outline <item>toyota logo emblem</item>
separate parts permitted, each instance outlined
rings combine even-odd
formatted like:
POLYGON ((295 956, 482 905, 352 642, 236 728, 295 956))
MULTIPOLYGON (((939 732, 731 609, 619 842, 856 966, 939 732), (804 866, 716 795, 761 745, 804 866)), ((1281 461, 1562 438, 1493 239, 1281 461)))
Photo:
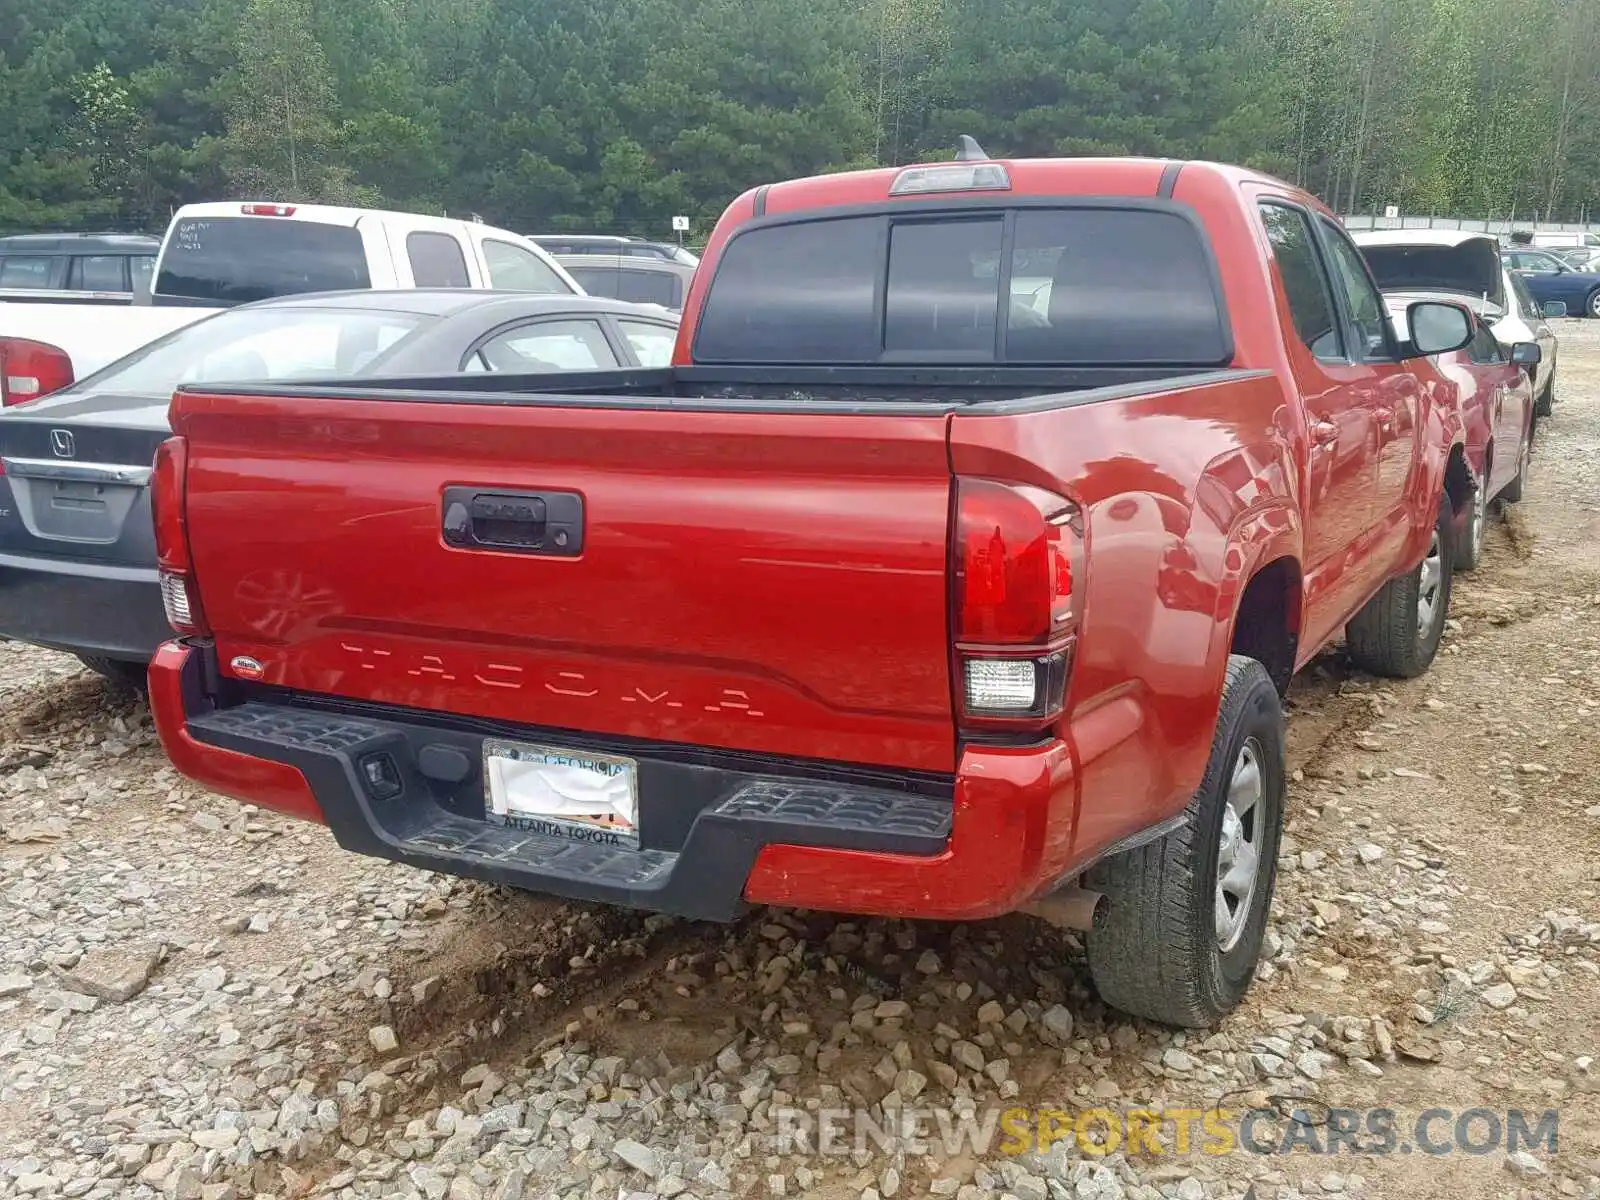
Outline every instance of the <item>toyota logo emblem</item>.
POLYGON ((53 429, 50 434, 50 440, 52 451, 57 457, 70 458, 75 457, 75 439, 72 431, 65 429, 53 429))

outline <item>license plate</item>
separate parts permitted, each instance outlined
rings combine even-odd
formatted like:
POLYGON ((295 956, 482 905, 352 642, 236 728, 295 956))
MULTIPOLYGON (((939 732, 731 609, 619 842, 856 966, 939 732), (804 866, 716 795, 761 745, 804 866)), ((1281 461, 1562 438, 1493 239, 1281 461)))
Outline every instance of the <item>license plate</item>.
POLYGON ((493 739, 484 742, 484 774, 487 792, 487 819, 494 823, 542 834, 604 845, 638 848, 637 817, 637 763, 631 759, 493 739))

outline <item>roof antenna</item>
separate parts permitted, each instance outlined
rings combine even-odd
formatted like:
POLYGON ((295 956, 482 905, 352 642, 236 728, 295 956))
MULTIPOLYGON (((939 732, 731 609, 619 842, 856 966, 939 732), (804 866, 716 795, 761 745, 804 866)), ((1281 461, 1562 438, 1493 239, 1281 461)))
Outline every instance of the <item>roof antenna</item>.
POLYGON ((960 135, 955 161, 961 162, 974 161, 989 161, 989 157, 975 139, 967 135, 960 135))

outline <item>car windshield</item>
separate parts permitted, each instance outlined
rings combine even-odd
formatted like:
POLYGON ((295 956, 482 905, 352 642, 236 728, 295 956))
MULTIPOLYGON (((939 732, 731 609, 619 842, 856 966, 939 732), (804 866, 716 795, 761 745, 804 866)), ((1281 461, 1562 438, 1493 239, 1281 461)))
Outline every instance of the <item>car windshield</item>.
POLYGON ((273 307, 264 309, 237 308, 179 329, 79 381, 72 390, 150 394, 169 393, 182 384, 277 380, 296 378, 341 378, 360 374, 415 329, 435 318, 413 313, 351 309, 273 307))

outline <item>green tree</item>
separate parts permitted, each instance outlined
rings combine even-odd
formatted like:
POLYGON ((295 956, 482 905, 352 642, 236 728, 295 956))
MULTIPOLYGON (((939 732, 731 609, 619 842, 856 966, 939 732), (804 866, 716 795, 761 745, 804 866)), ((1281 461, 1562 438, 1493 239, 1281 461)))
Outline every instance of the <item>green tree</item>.
POLYGON ((227 128, 221 156, 230 180, 240 192, 266 199, 341 202, 358 198, 351 170, 340 158, 340 130, 334 114, 334 89, 327 57, 316 34, 311 0, 251 0, 240 21, 238 59, 227 103, 227 128))

